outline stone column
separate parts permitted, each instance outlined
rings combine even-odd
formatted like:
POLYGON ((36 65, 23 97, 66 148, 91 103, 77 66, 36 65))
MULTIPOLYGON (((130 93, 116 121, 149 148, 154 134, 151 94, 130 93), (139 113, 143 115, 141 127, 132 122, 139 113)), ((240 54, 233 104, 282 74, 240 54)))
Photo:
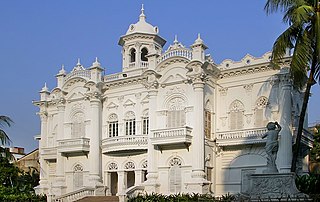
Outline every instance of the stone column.
POLYGON ((203 180, 205 179, 204 164, 204 158, 205 160, 204 153, 205 153, 204 148, 204 93, 204 83, 201 78, 196 78, 194 81, 193 85, 194 91, 194 118, 193 139, 192 149, 193 163, 192 178, 203 180))
POLYGON ((154 113, 149 113, 149 121, 148 142, 148 155, 147 159, 148 165, 147 169, 148 171, 146 185, 146 189, 145 189, 148 193, 157 192, 157 187, 159 186, 157 182, 158 175, 156 165, 157 154, 156 153, 155 147, 151 142, 151 138, 153 137, 153 133, 152 130, 156 129, 156 112, 155 114, 157 107, 157 91, 155 88, 151 88, 148 93, 149 97, 149 111, 154 113))
POLYGON ((107 196, 112 194, 111 191, 111 185, 112 187, 111 183, 111 179, 112 181, 111 176, 111 172, 107 172, 105 177, 107 178, 105 180, 107 188, 106 194, 107 196))
POLYGON ((117 195, 120 196, 126 195, 125 194, 125 193, 127 185, 127 173, 124 171, 119 171, 117 172, 118 174, 118 191, 117 195))
MULTIPOLYGON (((65 188, 65 179, 64 160, 65 160, 61 153, 58 152, 57 154, 56 171, 56 179, 54 183, 53 182, 53 187, 52 189, 56 196, 57 194, 58 196, 64 194, 65 188)), ((59 102, 58 107, 57 105, 58 111, 58 127, 57 140, 63 140, 64 138, 64 126, 65 100, 62 98, 59 102)))
MULTIPOLYGON (((39 152, 40 154, 43 153, 43 147, 44 149, 47 145, 47 124, 48 126, 47 118, 48 120, 47 113, 45 112, 40 112, 39 114, 41 121, 41 138, 39 142, 39 152)), ((43 156, 39 155, 40 171, 40 180, 39 184, 40 184, 39 188, 42 189, 41 192, 41 193, 46 190, 43 189, 48 189, 48 177, 46 171, 47 173, 48 169, 46 169, 47 165, 45 161, 42 157, 43 156)))
POLYGON ((277 156, 277 161, 278 169, 280 173, 289 173, 291 169, 292 153, 292 143, 291 120, 292 105, 291 96, 291 90, 290 75, 286 72, 283 73, 279 75, 280 83, 280 96, 279 100, 280 118, 280 123, 279 123, 282 128, 279 134, 279 148, 277 156))
POLYGON ((99 95, 97 96, 92 96, 90 99, 90 109, 91 113, 90 116, 91 120, 90 121, 91 133, 87 135, 90 137, 90 149, 89 153, 90 171, 90 182, 91 186, 95 187, 98 185, 102 185, 101 182, 101 158, 102 158, 100 149, 101 131, 102 130, 101 125, 101 101, 99 95))
POLYGON ((135 186, 141 185, 143 182, 143 170, 137 170, 133 171, 135 172, 135 186))

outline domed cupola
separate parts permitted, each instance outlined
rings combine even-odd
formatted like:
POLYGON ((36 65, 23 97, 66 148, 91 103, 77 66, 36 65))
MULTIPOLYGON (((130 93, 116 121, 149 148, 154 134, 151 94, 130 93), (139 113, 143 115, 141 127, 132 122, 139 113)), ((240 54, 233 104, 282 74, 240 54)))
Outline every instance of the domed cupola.
POLYGON ((158 34, 159 31, 157 26, 153 26, 150 24, 146 22, 146 17, 144 13, 144 9, 142 4, 142 6, 141 13, 139 17, 139 21, 135 24, 131 24, 128 29, 126 33, 126 35, 132 34, 135 33, 156 34, 154 35, 158 34))
POLYGON ((148 57, 151 55, 160 55, 163 47, 166 42, 163 38, 158 35, 159 31, 157 27, 150 24, 146 22, 146 14, 145 16, 143 5, 142 6, 141 13, 139 17, 139 22, 130 25, 125 35, 121 36, 119 41, 119 45, 123 47, 122 51, 123 59, 123 63, 122 68, 123 72, 132 71, 140 69, 146 69, 150 68, 149 62, 150 62, 148 57))

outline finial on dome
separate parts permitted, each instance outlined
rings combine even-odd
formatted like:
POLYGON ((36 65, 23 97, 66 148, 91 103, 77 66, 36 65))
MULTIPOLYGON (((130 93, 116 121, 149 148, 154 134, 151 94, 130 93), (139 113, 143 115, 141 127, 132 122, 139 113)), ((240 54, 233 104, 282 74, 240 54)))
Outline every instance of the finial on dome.
POLYGON ((81 66, 80 59, 79 57, 77 61, 77 66, 81 66))
POLYGON ((177 44, 178 43, 177 36, 176 34, 173 42, 175 43, 173 44, 177 44))
POLYGON ((58 75, 65 75, 66 73, 65 68, 64 70, 64 65, 62 63, 61 69, 59 71, 58 75))
POLYGON ((41 91, 42 92, 49 92, 49 89, 47 87, 46 81, 44 85, 44 86, 41 91))
POLYGON ((197 38, 195 41, 195 43, 203 43, 203 39, 202 41, 201 36, 199 32, 197 38))
POLYGON ((98 60, 98 56, 97 58, 96 56, 95 61, 92 65, 94 67, 100 67, 101 65, 98 60))
POLYGON ((142 4, 140 18, 139 16, 140 21, 143 20, 141 21, 145 21, 146 17, 144 13, 144 4, 142 4))

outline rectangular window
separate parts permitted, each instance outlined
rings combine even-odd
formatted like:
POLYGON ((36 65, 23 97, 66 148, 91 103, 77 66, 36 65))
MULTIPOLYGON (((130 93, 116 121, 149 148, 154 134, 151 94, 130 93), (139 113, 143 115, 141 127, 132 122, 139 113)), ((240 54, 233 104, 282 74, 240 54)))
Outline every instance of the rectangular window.
POLYGON ((149 126, 149 118, 148 117, 144 117, 142 120, 142 129, 143 135, 147 135, 148 134, 149 126))
POLYGON ((126 135, 135 135, 135 119, 128 119, 130 120, 126 120, 126 135))
POLYGON ((113 121, 115 122, 109 122, 109 137, 114 137, 118 136, 118 121, 113 121))
POLYGON ((174 110, 172 111, 168 111, 167 116, 167 127, 171 128, 172 127, 180 127, 184 126, 186 122, 185 111, 183 110, 174 110))
POLYGON ((230 128, 231 130, 242 129, 243 127, 243 113, 240 111, 234 111, 230 112, 230 128))

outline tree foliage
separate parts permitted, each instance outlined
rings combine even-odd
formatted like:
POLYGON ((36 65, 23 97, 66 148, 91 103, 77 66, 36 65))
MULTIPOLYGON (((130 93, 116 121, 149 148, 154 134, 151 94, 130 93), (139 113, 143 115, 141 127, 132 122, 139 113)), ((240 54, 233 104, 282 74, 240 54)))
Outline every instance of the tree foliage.
POLYGON ((8 159, 0 156, 0 201, 46 201, 46 196, 36 196, 33 187, 37 186, 39 181, 39 175, 37 171, 33 169, 32 171, 26 172, 22 171, 17 167, 14 164, 10 163, 8 159))
POLYGON ((320 5, 319 0, 267 0, 265 8, 268 14, 279 11, 284 13, 283 21, 289 25, 289 26, 276 40, 273 46, 273 49, 271 61, 277 67, 279 67, 287 49, 293 49, 293 54, 291 59, 290 70, 294 86, 301 90, 305 87, 305 92, 298 125, 296 144, 294 151, 291 169, 292 173, 296 171, 296 165, 298 154, 300 150, 300 146, 306 112, 312 85, 317 81, 319 81, 320 61, 320 5))
POLYGON ((313 163, 320 163, 320 125, 317 125, 315 128, 314 136, 314 140, 313 147, 310 152, 310 161, 313 163))

